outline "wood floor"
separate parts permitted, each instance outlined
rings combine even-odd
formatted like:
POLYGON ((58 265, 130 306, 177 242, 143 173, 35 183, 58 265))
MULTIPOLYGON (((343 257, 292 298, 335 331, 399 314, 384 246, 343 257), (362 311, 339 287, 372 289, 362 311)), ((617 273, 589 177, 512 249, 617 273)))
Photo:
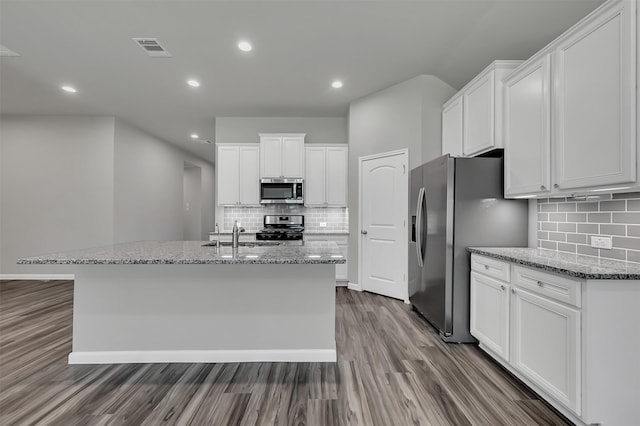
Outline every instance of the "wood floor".
POLYGON ((474 345, 447 345, 406 305, 399 301, 366 293, 353 292, 343 288, 337 289, 336 328, 338 363, 162 364, 68 366, 65 359, 71 350, 72 282, 0 281, 0 425, 154 425, 165 424, 222 425, 565 425, 565 421, 491 361, 474 345))

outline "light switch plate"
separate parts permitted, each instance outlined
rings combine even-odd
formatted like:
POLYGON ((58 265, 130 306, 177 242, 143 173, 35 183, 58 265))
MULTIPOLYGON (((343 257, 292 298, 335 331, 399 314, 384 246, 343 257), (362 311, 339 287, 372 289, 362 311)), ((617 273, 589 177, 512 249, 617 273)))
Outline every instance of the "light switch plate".
POLYGON ((591 247, 596 248, 608 249, 612 249, 612 238, 610 237, 602 237, 592 236, 591 239, 591 247))

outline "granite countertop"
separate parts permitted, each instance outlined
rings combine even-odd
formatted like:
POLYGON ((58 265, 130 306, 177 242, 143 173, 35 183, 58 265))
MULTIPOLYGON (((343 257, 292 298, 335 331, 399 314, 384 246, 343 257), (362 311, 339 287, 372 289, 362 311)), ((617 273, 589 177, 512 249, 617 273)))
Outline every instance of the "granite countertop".
POLYGON ((601 279, 634 280, 640 279, 640 264, 637 263, 606 259, 590 256, 559 252, 547 249, 529 248, 489 247, 470 247, 467 251, 523 265, 542 269, 547 271, 584 279, 601 279))
POLYGON ((228 246, 218 249, 214 246, 203 246, 207 241, 140 241, 32 257, 18 260, 18 264, 175 264, 341 264, 346 262, 337 245, 331 241, 314 241, 306 242, 302 245, 296 245, 241 247, 234 249, 228 246))

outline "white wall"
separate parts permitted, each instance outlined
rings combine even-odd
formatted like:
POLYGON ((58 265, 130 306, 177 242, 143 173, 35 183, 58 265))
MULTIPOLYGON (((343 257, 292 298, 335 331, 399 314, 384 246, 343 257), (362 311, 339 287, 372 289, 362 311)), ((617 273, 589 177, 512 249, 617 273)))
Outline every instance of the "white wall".
POLYGON ((193 165, 190 163, 185 163, 183 179, 183 240, 203 240, 202 225, 202 204, 201 200, 202 196, 201 189, 201 168, 193 165))
POLYGON ((23 257, 141 239, 183 239, 183 185, 185 160, 201 169, 201 239, 205 239, 214 222, 214 168, 212 164, 196 158, 172 145, 148 135, 114 117, 6 116, 0 119, 0 254, 0 274, 71 274, 74 268, 64 265, 15 265, 16 260, 23 257))
MULTIPOLYGON (((213 165, 198 159, 172 145, 155 138, 135 128, 121 120, 116 120, 115 131, 115 156, 114 243, 143 240, 183 240, 183 200, 184 164, 186 160, 202 169, 201 178, 213 180, 213 165)), ((209 223, 203 223, 207 231, 212 228, 213 216, 213 182, 203 186, 202 202, 203 212, 202 217, 209 223), (204 189, 211 192, 205 194, 204 189)))
POLYGON ((348 132, 347 119, 343 117, 217 117, 215 125, 215 141, 221 143, 259 143, 259 133, 306 133, 305 143, 348 143, 348 132))
MULTIPOLYGON (((359 181, 358 170, 360 157, 405 148, 409 148, 409 168, 411 169, 431 159, 439 156, 441 151, 441 105, 455 93, 455 89, 433 76, 422 75, 351 102, 349 113, 349 225, 350 230, 349 247, 349 259, 358 259, 359 219, 358 201, 359 195, 359 181)), ((358 283, 358 268, 357 261, 349 262, 349 281, 358 283)))
POLYGON ((3 117, 0 121, 0 144, 2 151, 0 162, 1 235, 0 242, 2 255, 0 263, 0 274, 69 273, 73 269, 65 265, 16 265, 16 260, 22 257, 107 244, 113 239, 113 210, 114 182, 113 178, 114 122, 112 117, 32 117, 3 117))

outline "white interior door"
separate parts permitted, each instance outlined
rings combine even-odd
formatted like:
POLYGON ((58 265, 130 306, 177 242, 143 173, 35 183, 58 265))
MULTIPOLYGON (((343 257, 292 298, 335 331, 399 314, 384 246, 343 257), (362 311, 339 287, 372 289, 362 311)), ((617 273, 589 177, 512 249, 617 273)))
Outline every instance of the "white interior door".
POLYGON ((360 261, 362 290, 368 291, 408 301, 408 293, 406 277, 407 259, 406 223, 408 203, 408 152, 404 150, 373 156, 360 158, 360 261))

